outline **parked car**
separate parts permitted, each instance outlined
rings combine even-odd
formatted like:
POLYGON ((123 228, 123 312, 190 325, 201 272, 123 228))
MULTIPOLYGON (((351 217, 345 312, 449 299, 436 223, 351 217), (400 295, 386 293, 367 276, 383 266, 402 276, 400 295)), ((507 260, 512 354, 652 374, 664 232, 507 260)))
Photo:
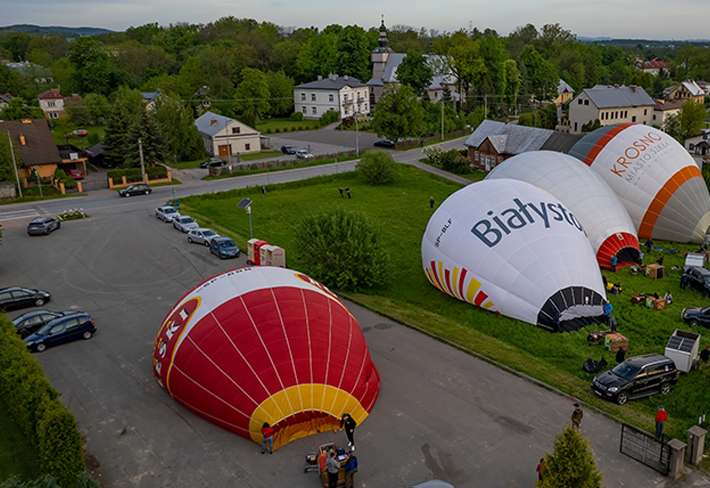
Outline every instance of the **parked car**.
POLYGON ((19 334, 23 338, 35 332, 50 321, 62 316, 73 313, 73 311, 58 311, 60 312, 45 310, 37 310, 25 313, 12 320, 14 326, 19 334))
POLYGON ((306 150, 299 150, 295 152, 296 158, 306 160, 311 159, 315 157, 306 150))
POLYGON ((96 331, 93 319, 85 312, 72 312, 72 313, 55 319, 46 324, 34 333, 29 335, 23 339, 29 350, 33 351, 42 352, 49 347, 80 339, 90 339, 96 331))
POLYGON ((204 244, 205 246, 209 246, 209 242, 214 238, 220 236, 213 231, 209 229, 203 228, 196 228, 189 230, 187 237, 188 242, 193 243, 204 244))
POLYGON ((83 137, 88 136, 88 131, 81 129, 77 129, 68 134, 65 135, 68 137, 83 137))
POLYGON ((127 197, 144 194, 147 195, 153 191, 149 185, 141 183, 142 184, 135 184, 123 189, 119 190, 119 195, 123 197, 127 197))
POLYGON ((695 266, 687 269, 688 280, 687 285, 692 289, 701 293, 705 297, 710 297, 710 270, 703 267, 695 266))
POLYGON ((210 159, 201 163, 200 163, 199 167, 202 168, 215 167, 219 167, 223 166, 228 163, 224 160, 217 158, 210 158, 210 159))
POLYGON ((84 175, 80 170, 76 169, 70 169, 69 171, 69 175, 76 180, 79 180, 84 179, 84 175))
POLYGON ((0 310, 5 311, 26 308, 32 306, 41 306, 50 301, 51 297, 50 293, 42 290, 24 288, 22 287, 7 287, 0 290, 0 310))
POLYGON ((32 220, 28 225, 27 230, 28 235, 39 235, 43 234, 47 235, 61 227, 61 222, 56 219, 48 217, 41 217, 32 220))
POLYGON ((230 237, 224 237, 223 236, 212 238, 209 244, 210 252, 216 255, 222 259, 227 258, 235 258, 240 256, 240 250, 230 237))
POLYGON ((683 309, 681 316, 682 320, 687 323, 691 327, 696 327, 700 325, 707 327, 710 327, 710 307, 703 308, 699 308, 683 309))
POLYGON ((389 140, 385 139, 381 140, 380 140, 373 143, 373 146, 387 148, 391 149, 395 148, 395 143, 389 140))
POLYGON ((592 389, 598 396, 615 401, 620 405, 624 404, 630 399, 652 395, 658 393, 667 394, 678 380, 680 373, 673 360, 665 356, 657 354, 649 354, 641 356, 632 357, 619 364, 611 370, 598 374, 592 381, 592 389))
POLYGON ((289 145, 285 145, 280 147, 280 149, 283 154, 296 154, 296 150, 293 146, 289 145))
POLYGON ((191 229, 199 228, 199 225, 191 217, 187 216, 178 216, 173 219, 172 224, 173 222, 173 227, 179 230, 184 233, 186 233, 191 229))
POLYGON ((169 206, 164 206, 156 208, 155 212, 156 218, 160 219, 167 223, 172 222, 174 218, 181 216, 174 207, 167 205, 169 206))

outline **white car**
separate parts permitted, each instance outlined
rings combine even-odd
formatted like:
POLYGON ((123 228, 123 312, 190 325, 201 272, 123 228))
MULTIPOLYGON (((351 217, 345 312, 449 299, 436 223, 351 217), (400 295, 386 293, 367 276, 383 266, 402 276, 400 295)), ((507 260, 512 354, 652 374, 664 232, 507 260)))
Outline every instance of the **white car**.
POLYGON ((209 229, 203 228, 198 228, 189 230, 187 237, 188 242, 193 243, 203 244, 208 247, 210 240, 216 237, 219 237, 219 235, 213 231, 209 229))
POLYGON ((306 150, 298 150, 296 153, 296 158, 306 160, 311 159, 315 157, 306 150))
POLYGON ((163 206, 155 209, 156 218, 160 219, 167 223, 172 222, 175 218, 181 216, 174 207, 170 206, 163 206))
POLYGON ((191 217, 182 215, 174 218, 172 222, 173 223, 173 227, 179 230, 184 233, 187 233, 191 229, 195 229, 200 227, 191 217))

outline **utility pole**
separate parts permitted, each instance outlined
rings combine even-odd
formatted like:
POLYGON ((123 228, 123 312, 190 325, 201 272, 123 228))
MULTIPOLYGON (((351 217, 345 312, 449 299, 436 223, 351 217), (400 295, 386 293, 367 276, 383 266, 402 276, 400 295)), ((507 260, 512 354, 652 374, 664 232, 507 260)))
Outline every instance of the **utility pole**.
POLYGON ((17 169, 12 140, 9 130, 8 132, 8 137, 10 145, 10 151, 12 156, 13 166, 16 178, 18 190, 21 198, 23 197, 22 190, 19 179, 19 177, 17 169))
POLYGON ((146 181, 145 168, 144 163, 144 159, 142 147, 142 139, 140 138, 138 139, 139 149, 141 167, 142 181, 145 185, 146 181))
POLYGON ((444 102, 443 95, 442 93, 441 104, 441 139, 443 142, 444 138, 444 102))

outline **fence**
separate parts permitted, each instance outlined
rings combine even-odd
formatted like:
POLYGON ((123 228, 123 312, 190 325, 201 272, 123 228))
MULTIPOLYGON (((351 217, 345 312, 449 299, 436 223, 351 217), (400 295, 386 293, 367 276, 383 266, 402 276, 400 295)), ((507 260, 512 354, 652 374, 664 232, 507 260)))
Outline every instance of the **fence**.
POLYGON ((641 430, 627 424, 622 425, 620 444, 620 452, 650 467, 664 475, 668 475, 670 467, 670 446, 663 440, 656 440, 653 435, 641 430))
MULTIPOLYGON (((220 167, 209 167, 209 176, 220 176, 229 174, 236 171, 253 171, 283 167, 298 167, 314 161, 323 161, 336 158, 351 158, 359 156, 357 150, 351 150, 349 151, 342 151, 334 153, 329 153, 317 155, 305 161, 300 159, 274 160, 235 163, 233 163, 220 167)), ((363 148, 359 150, 359 155, 369 152, 370 148, 363 148)))

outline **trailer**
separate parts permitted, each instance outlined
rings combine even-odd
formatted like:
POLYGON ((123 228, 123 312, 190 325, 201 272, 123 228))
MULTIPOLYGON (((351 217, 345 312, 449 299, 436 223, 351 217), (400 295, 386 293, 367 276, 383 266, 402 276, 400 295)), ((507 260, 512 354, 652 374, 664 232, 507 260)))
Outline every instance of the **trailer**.
POLYGON ((700 334, 685 331, 676 329, 669 339, 665 349, 665 356, 673 360, 678 370, 687 373, 692 369, 697 369, 698 365, 700 338, 700 334))

